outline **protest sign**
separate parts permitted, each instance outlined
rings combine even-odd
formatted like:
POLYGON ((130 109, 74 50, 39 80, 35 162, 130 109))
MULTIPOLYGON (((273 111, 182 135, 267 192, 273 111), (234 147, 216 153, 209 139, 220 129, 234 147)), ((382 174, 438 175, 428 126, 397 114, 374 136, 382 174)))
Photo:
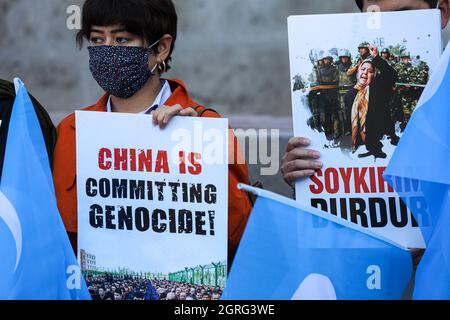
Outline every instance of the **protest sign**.
POLYGON ((164 299, 170 289, 184 284, 222 288, 226 279, 227 261, 228 171, 228 121, 223 119, 176 118, 163 131, 153 124, 150 116, 87 112, 77 112, 77 176, 78 198, 78 251, 82 268, 86 276, 88 285, 122 289, 116 294, 124 299, 164 299))
POLYGON ((436 10, 419 10, 421 11, 303 16, 293 16, 288 19, 289 32, 293 111, 295 136, 308 137, 312 139, 312 149, 321 151, 324 167, 313 176, 296 184, 296 195, 299 202, 322 210, 367 228, 404 246, 415 248, 424 248, 424 242, 417 221, 407 207, 421 211, 425 220, 427 214, 424 199, 421 195, 418 184, 408 178, 385 182, 383 173, 406 127, 431 73, 434 69, 442 51, 440 11, 436 10), (401 199, 393 188, 407 191, 407 195, 401 199), (412 25, 410 21, 422 21, 412 25))

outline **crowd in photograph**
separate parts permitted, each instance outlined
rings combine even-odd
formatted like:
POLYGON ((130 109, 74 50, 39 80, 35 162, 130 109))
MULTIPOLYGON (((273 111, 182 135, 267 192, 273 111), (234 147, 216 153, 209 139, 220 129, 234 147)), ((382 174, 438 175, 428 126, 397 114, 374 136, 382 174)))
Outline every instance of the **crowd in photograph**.
POLYGON ((139 276, 113 275, 107 273, 99 275, 90 275, 86 276, 86 280, 89 291, 93 300, 113 301, 114 300, 180 300, 220 300, 223 292, 221 288, 217 288, 204 285, 199 285, 161 280, 150 280, 139 276))

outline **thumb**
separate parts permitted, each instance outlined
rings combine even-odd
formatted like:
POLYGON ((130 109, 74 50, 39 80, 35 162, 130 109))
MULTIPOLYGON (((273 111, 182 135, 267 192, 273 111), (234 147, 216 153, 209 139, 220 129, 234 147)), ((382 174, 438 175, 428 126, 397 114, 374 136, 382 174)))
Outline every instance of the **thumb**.
POLYGON ((196 111, 192 108, 185 108, 187 109, 183 109, 180 111, 180 115, 182 116, 195 117, 198 115, 196 111))

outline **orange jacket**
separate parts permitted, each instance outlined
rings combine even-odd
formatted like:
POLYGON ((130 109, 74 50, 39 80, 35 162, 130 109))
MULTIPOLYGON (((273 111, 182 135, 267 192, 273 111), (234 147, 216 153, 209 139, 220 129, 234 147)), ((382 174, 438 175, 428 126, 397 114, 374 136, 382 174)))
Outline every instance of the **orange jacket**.
MULTIPOLYGON (((77 214, 76 160, 76 136, 75 115, 73 114, 63 120, 57 128, 57 141, 54 154, 53 174, 58 207, 67 231, 72 241, 72 245, 76 252, 77 214)), ((239 151, 237 140, 234 134, 230 129, 230 136, 229 195, 229 259, 232 259, 245 229, 252 207, 250 199, 247 193, 237 189, 237 183, 249 183, 247 164, 235 164, 244 162, 237 162, 237 159, 242 156, 239 151)), ((179 104, 184 108, 192 107, 204 117, 218 118, 221 116, 214 111, 200 106, 190 98, 184 85, 181 81, 175 80, 169 80, 172 92, 171 98, 164 104, 171 106, 179 104)), ((106 105, 109 95, 105 95, 94 105, 83 110, 89 111, 106 112, 106 105)))

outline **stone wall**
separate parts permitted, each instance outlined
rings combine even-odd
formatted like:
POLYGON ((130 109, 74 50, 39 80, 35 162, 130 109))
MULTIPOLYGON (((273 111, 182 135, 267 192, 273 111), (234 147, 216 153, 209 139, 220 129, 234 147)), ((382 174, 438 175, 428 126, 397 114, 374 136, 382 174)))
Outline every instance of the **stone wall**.
MULTIPOLYGON (((337 12, 347 12, 356 9, 350 0, 319 1, 276 0, 175 0, 180 18, 179 36, 173 62, 174 72, 169 75, 181 78, 185 81, 195 97, 205 104, 213 106, 228 116, 239 114, 263 114, 277 116, 290 116, 289 69, 286 19, 289 14, 337 12)), ((77 50, 74 39, 75 32, 66 29, 67 7, 73 4, 82 5, 82 0, 0 0, 0 77, 9 79, 19 75, 35 95, 59 119, 59 114, 66 114, 82 106, 86 106, 96 101, 101 92, 90 76, 86 49, 77 50)))

